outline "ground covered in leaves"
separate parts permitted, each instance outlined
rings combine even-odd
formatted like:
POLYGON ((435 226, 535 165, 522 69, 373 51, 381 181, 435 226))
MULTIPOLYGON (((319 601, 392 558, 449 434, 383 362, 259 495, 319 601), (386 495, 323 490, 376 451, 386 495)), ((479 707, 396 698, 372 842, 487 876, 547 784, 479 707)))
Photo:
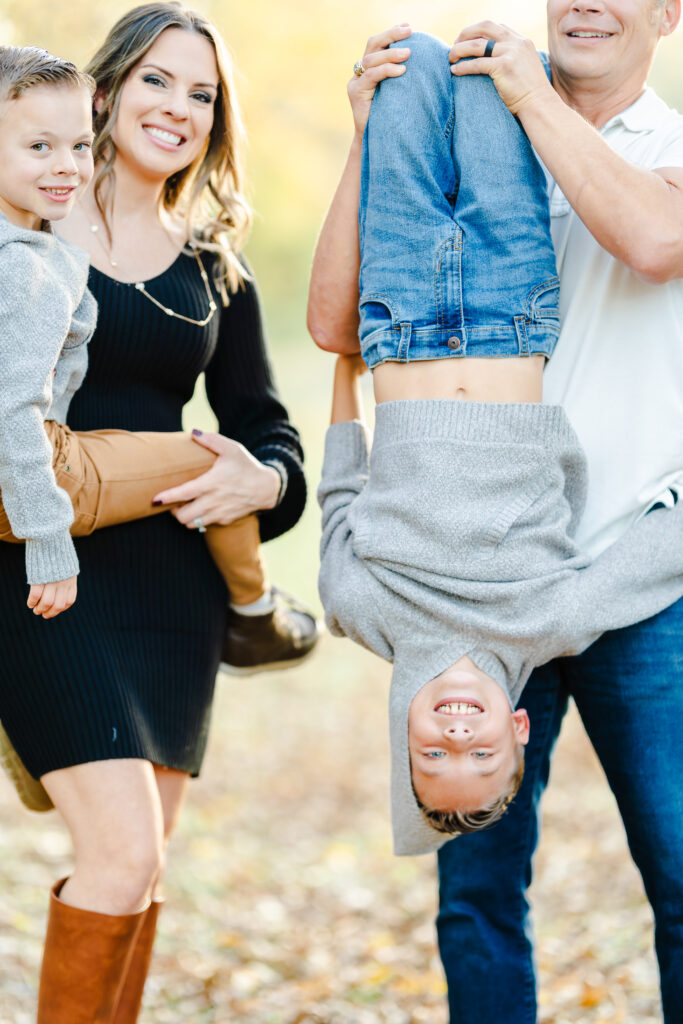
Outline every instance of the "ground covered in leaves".
MULTIPOLYGON (((385 725, 386 669, 347 643, 326 637, 320 654, 301 669, 245 681, 220 677, 210 746, 202 778, 191 786, 188 804, 169 859, 167 894, 156 954, 146 992, 143 1024, 446 1024, 445 985, 435 944, 434 919, 436 892, 433 858, 397 859, 391 855, 387 817, 388 787, 385 725)), ((660 1021, 649 909, 630 861, 614 804, 575 715, 565 725, 545 809, 545 826, 533 893, 538 937, 542 1024, 656 1024, 660 1021)), ((0 912, 0 1024, 32 1024, 48 886, 69 871, 70 843, 55 813, 41 816, 24 812, 4 778, 0 782, 0 875, 4 884, 0 912)))

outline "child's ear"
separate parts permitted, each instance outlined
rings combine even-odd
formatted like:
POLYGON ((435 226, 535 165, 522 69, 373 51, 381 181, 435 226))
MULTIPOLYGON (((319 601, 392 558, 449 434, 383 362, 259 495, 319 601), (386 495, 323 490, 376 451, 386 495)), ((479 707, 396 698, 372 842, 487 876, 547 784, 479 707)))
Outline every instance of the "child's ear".
POLYGON ((526 710, 522 709, 517 709, 512 715, 514 731, 517 739, 520 744, 525 745, 528 743, 530 730, 530 722, 526 710))

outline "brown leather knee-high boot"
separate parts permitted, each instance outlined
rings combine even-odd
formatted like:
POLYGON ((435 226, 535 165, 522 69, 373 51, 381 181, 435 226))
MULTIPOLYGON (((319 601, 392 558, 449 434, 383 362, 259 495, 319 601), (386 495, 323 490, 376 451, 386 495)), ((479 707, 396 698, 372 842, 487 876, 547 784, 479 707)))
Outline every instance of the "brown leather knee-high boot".
POLYGON ((73 907, 59 900, 59 892, 67 879, 63 879, 54 886, 51 893, 47 930, 40 982, 37 1024, 111 1024, 137 935, 147 911, 118 916, 107 915, 73 907))
POLYGON ((145 981, 148 973, 156 931, 158 916, 163 900, 152 901, 146 912, 136 940, 115 1013, 112 1019, 112 1024, 133 1024, 137 1022, 141 1006, 145 981))

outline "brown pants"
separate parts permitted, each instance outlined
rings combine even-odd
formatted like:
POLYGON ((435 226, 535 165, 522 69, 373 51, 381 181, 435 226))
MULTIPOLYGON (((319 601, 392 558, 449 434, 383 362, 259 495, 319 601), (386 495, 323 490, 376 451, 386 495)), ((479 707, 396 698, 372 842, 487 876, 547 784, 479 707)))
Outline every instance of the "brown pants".
MULTIPOLYGON (((85 536, 101 528, 151 516, 168 510, 169 506, 154 506, 150 503, 156 493, 195 478, 210 468, 217 457, 184 433, 131 432, 115 430, 73 432, 64 425, 49 420, 44 426, 54 452, 53 467, 58 485, 68 493, 74 507, 75 519, 70 531, 73 536, 85 536)), ((258 600, 268 586, 261 554, 258 520, 254 513, 225 526, 211 525, 206 528, 206 539, 210 553, 229 589, 231 602, 238 606, 258 600)), ((16 542, 3 507, 0 502, 0 540, 16 542)))

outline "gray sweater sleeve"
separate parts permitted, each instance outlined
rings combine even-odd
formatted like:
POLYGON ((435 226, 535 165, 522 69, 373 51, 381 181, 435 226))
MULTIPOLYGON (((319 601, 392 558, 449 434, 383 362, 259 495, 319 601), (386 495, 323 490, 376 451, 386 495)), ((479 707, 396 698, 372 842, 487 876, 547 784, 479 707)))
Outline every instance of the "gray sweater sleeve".
MULTIPOLYGON (((655 510, 642 517, 587 567, 576 572, 563 583, 564 593, 557 595, 559 605, 563 610, 570 648, 567 653, 580 653, 604 632, 629 626, 655 615, 683 596, 683 502, 679 501, 675 507, 655 510)), ((549 651, 550 658, 563 652, 549 651)))
POLYGON ((58 487, 52 468, 52 450, 44 431, 44 419, 50 405, 60 339, 50 337, 51 318, 50 297, 43 286, 39 262, 26 244, 17 241, 0 247, 0 364, 2 376, 0 391, 0 490, 4 507, 15 537, 26 540, 27 582, 39 584, 68 578, 78 573, 78 561, 69 532, 73 519, 72 505, 67 493, 58 487))
POLYGON ((61 423, 66 423, 70 402, 85 377, 88 364, 88 343, 92 335, 96 314, 96 303, 91 293, 86 289, 79 305, 73 315, 70 330, 62 349, 56 366, 53 384, 53 399, 49 414, 49 418, 61 423))
POLYGON ((382 596, 379 585, 354 550, 354 510, 368 480, 368 447, 365 427, 357 421, 333 424, 327 431, 322 477, 318 490, 318 498, 322 511, 322 535, 320 549, 319 593, 325 610, 327 625, 333 635, 346 636, 388 661, 392 661, 394 644, 380 611, 382 596))

